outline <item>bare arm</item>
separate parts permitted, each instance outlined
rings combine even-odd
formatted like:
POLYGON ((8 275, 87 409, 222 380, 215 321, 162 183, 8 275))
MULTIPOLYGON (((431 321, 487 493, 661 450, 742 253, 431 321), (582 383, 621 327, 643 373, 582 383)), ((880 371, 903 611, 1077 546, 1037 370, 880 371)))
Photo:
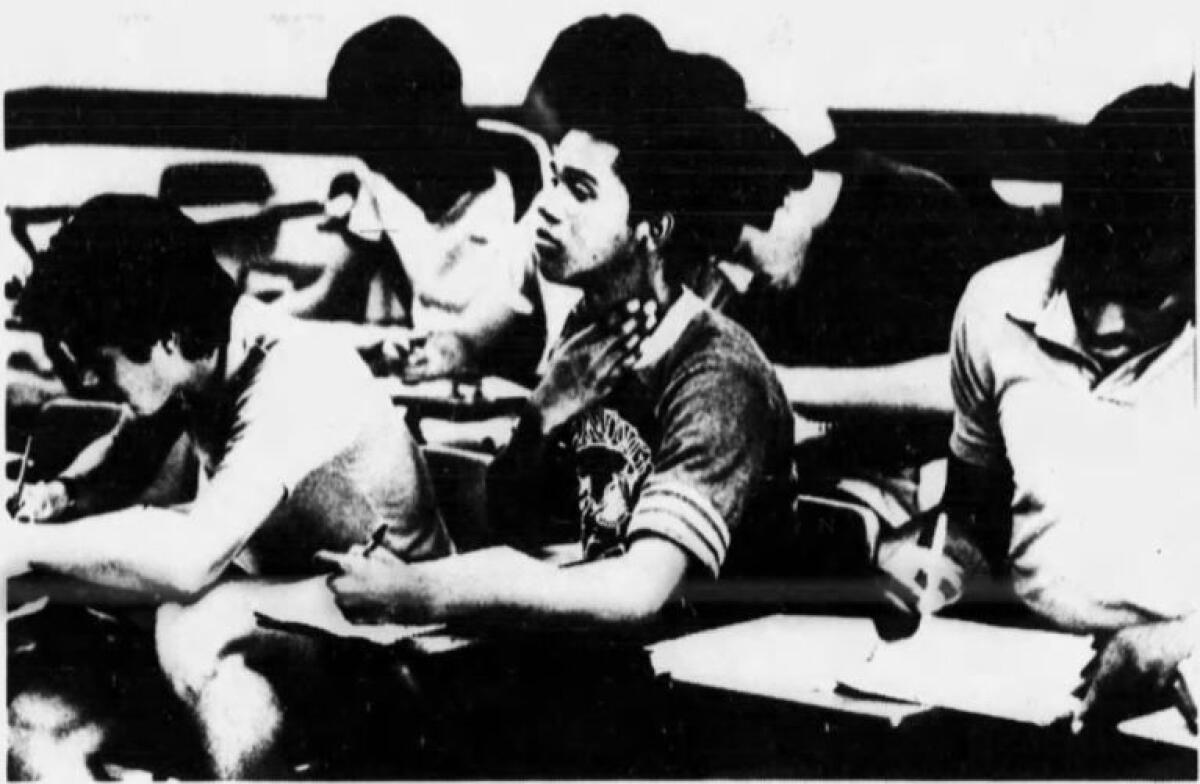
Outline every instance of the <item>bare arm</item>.
POLYGON ((839 415, 858 414, 903 415, 953 415, 953 404, 949 382, 950 368, 948 354, 939 354, 891 365, 849 368, 817 367, 776 367, 776 371, 790 403, 800 414, 821 419, 836 419, 839 415))
POLYGON ((37 568, 101 585, 125 589, 157 597, 188 598, 200 592, 217 579, 284 494, 281 486, 277 497, 263 492, 238 504, 231 502, 228 508, 212 503, 199 503, 187 514, 161 508, 135 507, 57 525, 14 525, 9 528, 9 539, 22 560, 37 568))
POLYGON ((562 626, 628 625, 644 622, 654 617, 680 587, 688 564, 688 556, 672 542, 654 536, 636 539, 624 555, 563 570, 506 548, 495 548, 429 562, 407 565, 380 548, 366 558, 356 554, 322 554, 341 568, 342 573, 330 582, 340 607, 352 618, 377 617, 381 614, 393 620, 411 622, 467 619, 479 622, 522 623, 562 626))

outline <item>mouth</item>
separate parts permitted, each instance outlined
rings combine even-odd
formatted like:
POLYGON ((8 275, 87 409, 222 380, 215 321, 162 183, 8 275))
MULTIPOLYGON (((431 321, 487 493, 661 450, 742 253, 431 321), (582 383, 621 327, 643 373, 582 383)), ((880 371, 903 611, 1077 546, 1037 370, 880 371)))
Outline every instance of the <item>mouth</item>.
POLYGON ((563 248, 562 243, 552 236, 548 231, 543 228, 538 228, 535 233, 535 248, 537 249, 539 257, 545 258, 561 255, 563 248))

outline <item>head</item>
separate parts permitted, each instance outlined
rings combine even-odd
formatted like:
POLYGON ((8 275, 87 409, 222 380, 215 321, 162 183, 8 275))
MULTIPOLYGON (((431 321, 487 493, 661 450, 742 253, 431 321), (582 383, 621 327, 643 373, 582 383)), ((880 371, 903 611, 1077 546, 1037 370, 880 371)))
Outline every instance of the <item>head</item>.
POLYGON ((158 411, 174 394, 195 383, 229 339, 230 316, 238 297, 237 287, 219 265, 200 229, 178 210, 148 196, 103 195, 84 203, 54 238, 29 279, 16 308, 21 321, 42 335, 47 349, 70 388, 105 395, 129 404, 138 415, 158 411))
POLYGON ((473 156, 462 154, 476 146, 477 136, 473 120, 463 104, 461 70, 454 56, 444 44, 414 18, 397 16, 383 19, 353 34, 341 47, 327 77, 327 100, 339 116, 339 135, 373 170, 378 171, 409 195, 432 217, 439 216, 459 194, 471 189, 483 175, 480 166, 470 165, 473 156))
POLYGON ((1079 145, 1069 153, 1062 197, 1066 234, 1058 281, 1070 300, 1083 348, 1101 363, 1111 366, 1175 336, 1194 316, 1195 183, 1194 178, 1194 91, 1170 85, 1137 88, 1104 107, 1085 128, 1079 145))
POLYGON ((646 50, 607 52, 581 47, 592 59, 590 68, 561 75, 548 65, 557 61, 566 69, 574 60, 562 56, 557 43, 539 73, 539 79, 555 86, 569 80, 571 88, 552 109, 561 134, 548 137, 554 147, 553 174, 537 203, 539 263, 547 277, 587 288, 591 282, 611 279, 614 273, 659 275, 669 289, 682 284, 715 254, 731 251, 745 216, 747 198, 758 188, 743 156, 728 154, 740 150, 737 137, 749 120, 741 78, 731 67, 716 58, 664 50, 659 38, 642 35, 623 38, 643 41, 646 50))
POLYGON ((821 206, 810 186, 813 180, 813 170, 807 158, 787 135, 756 113, 739 140, 749 160, 748 169, 756 173, 753 181, 758 189, 747 202, 752 207, 747 210, 735 252, 735 260, 778 285, 794 283, 814 231, 824 217, 821 206))

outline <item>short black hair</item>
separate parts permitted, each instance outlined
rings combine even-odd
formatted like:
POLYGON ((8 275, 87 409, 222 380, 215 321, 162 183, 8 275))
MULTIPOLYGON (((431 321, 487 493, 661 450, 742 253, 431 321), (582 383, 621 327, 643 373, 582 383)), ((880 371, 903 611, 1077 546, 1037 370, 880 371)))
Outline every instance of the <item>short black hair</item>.
POLYGON ((153 344, 177 335, 184 357, 194 360, 208 355, 228 341, 231 314, 239 295, 235 284, 218 263, 200 227, 175 208, 147 195, 106 194, 94 198, 81 205, 53 238, 46 252, 39 257, 16 306, 16 313, 22 323, 49 340, 64 342, 78 358, 89 357, 102 346, 115 346, 136 362, 148 361, 153 344))
POLYGON ((1134 88, 1106 106, 1090 121, 1067 156, 1068 166, 1063 185, 1063 209, 1066 231, 1060 283, 1072 293, 1154 298, 1183 288, 1190 295, 1194 276, 1195 210, 1194 89, 1166 84, 1134 88), (1178 252, 1165 254, 1150 252, 1164 241, 1178 246, 1178 252))
POLYGON ((799 151, 787 162, 765 138, 774 127, 746 108, 747 93, 741 75, 724 60, 710 55, 680 52, 668 48, 655 28, 639 16, 590 17, 562 31, 547 54, 526 100, 527 117, 542 110, 535 126, 554 141, 571 128, 613 144, 619 151, 615 169, 630 194, 632 220, 671 213, 676 225, 665 252, 668 279, 675 283, 685 279, 696 265, 733 250, 744 223, 762 224, 792 187, 805 187, 812 173, 799 151))

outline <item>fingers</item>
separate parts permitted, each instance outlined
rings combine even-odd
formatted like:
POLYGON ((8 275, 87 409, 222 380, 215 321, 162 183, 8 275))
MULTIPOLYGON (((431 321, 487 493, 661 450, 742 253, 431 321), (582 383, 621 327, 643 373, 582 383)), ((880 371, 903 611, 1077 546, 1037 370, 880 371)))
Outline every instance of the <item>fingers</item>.
POLYGON ((320 550, 314 554, 313 558, 315 562, 336 568, 341 571, 346 571, 347 567, 353 560, 362 557, 349 553, 341 553, 325 550, 320 550))

